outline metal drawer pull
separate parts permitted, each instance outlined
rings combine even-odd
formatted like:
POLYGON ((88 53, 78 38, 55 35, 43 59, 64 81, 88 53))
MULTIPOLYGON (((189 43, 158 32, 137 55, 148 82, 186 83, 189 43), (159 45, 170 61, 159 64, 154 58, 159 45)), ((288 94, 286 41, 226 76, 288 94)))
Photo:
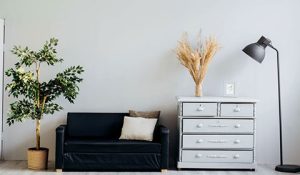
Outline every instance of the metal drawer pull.
POLYGON ((234 141, 235 144, 239 144, 240 143, 240 139, 239 141, 238 139, 234 141))
POLYGON ((200 154, 196 154, 195 157, 197 158, 201 158, 203 156, 200 154))
POLYGON ((227 140, 208 140, 208 142, 213 143, 227 143, 229 141, 227 140))
POLYGON ((235 154, 233 158, 236 159, 240 158, 240 155, 237 154, 236 156, 235 154))
POLYGON ((237 124, 233 127, 238 128, 242 127, 241 126, 240 124, 237 124))
POLYGON ((237 106, 234 110, 234 112, 240 112, 242 110, 238 107, 237 106))
POLYGON ((195 142, 198 143, 203 143, 203 140, 201 139, 199 139, 195 142))
POLYGON ((205 107, 204 106, 200 104, 200 105, 197 109, 197 111, 204 111, 205 109, 205 107))
POLYGON ((207 155, 207 158, 228 158, 228 156, 226 155, 207 155))
POLYGON ((233 111, 236 112, 240 112, 241 110, 237 104, 233 111))
POLYGON ((211 127, 228 127, 228 125, 214 124, 211 124, 207 126, 211 127))
POLYGON ((204 127, 203 126, 203 124, 199 124, 195 127, 200 128, 204 127))

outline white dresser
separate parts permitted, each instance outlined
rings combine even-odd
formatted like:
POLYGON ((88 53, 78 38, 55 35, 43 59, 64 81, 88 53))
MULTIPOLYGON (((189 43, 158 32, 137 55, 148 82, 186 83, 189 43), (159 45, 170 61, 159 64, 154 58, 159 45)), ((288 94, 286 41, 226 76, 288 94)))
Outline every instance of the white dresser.
POLYGON ((255 170, 255 107, 257 100, 248 98, 228 97, 178 97, 178 118, 179 140, 179 154, 177 167, 178 169, 185 168, 208 169, 246 169, 255 170))

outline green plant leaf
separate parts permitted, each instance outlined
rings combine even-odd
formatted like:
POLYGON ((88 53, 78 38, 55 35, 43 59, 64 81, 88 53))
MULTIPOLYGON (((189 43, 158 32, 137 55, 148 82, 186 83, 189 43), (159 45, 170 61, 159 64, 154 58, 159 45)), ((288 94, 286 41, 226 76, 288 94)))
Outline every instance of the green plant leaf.
POLYGON ((46 41, 42 48, 37 52, 31 50, 27 47, 16 46, 12 49, 12 53, 18 57, 18 62, 16 63, 14 68, 9 68, 4 74, 12 80, 7 84, 5 88, 9 95, 20 100, 14 102, 10 104, 9 116, 6 122, 10 125, 16 122, 21 122, 25 119, 42 119, 43 114, 52 114, 63 109, 60 105, 52 102, 62 95, 71 103, 73 103, 79 93, 79 89, 78 85, 83 79, 78 76, 84 72, 83 67, 79 66, 72 66, 61 73, 59 73, 52 79, 47 82, 40 82, 39 72, 41 67, 39 66, 44 63, 48 65, 55 65, 55 64, 63 61, 63 59, 57 57, 56 47, 58 43, 58 39, 52 38, 48 41, 46 41))

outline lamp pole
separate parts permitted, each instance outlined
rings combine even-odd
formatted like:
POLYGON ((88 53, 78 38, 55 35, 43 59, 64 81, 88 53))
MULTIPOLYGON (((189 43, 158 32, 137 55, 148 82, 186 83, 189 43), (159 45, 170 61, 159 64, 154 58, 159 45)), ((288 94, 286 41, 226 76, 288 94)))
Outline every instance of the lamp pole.
POLYGON ((268 44, 268 46, 275 50, 277 55, 277 73, 278 89, 278 98, 279 112, 278 110, 279 114, 279 125, 280 147, 280 165, 283 165, 283 153, 282 136, 282 119, 281 115, 282 117, 281 102, 281 96, 280 79, 280 68, 279 53, 278 49, 277 49, 273 46, 270 44, 268 44))

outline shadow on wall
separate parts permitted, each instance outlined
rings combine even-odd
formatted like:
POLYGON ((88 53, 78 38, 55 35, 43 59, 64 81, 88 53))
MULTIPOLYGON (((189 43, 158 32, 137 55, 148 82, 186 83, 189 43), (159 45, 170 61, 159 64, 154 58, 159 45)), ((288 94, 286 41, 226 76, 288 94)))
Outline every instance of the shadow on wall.
POLYGON ((53 114, 55 115, 45 116, 44 120, 42 120, 41 135, 41 146, 48 147, 49 149, 49 160, 51 161, 55 160, 55 153, 56 135, 56 129, 59 125, 64 124, 66 124, 67 114, 67 112, 64 113, 61 112, 57 113, 53 114))
POLYGON ((176 107, 175 105, 174 109, 171 109, 164 111, 162 117, 164 118, 162 122, 161 123, 169 128, 170 132, 170 140, 169 145, 170 143, 169 152, 169 165, 170 169, 176 169, 177 164, 178 146, 178 139, 177 122, 177 118, 176 107), (175 108, 175 112, 174 110, 175 108))
MULTIPOLYGON (((217 74, 219 75, 219 78, 222 74, 221 79, 225 79, 224 78, 223 76, 230 77, 236 77, 241 72, 243 72, 244 68, 247 68, 248 66, 248 62, 253 61, 249 59, 246 59, 242 58, 247 56, 243 55, 242 50, 241 52, 233 51, 235 52, 230 52, 230 54, 223 54, 222 52, 222 57, 224 58, 221 58, 221 54, 217 55, 216 62, 215 60, 215 64, 213 64, 211 69, 208 70, 219 70, 217 71, 214 72, 217 74), (223 66, 226 65, 228 66, 223 66)), ((211 73, 215 73, 213 72, 215 71, 211 71, 211 73)))

